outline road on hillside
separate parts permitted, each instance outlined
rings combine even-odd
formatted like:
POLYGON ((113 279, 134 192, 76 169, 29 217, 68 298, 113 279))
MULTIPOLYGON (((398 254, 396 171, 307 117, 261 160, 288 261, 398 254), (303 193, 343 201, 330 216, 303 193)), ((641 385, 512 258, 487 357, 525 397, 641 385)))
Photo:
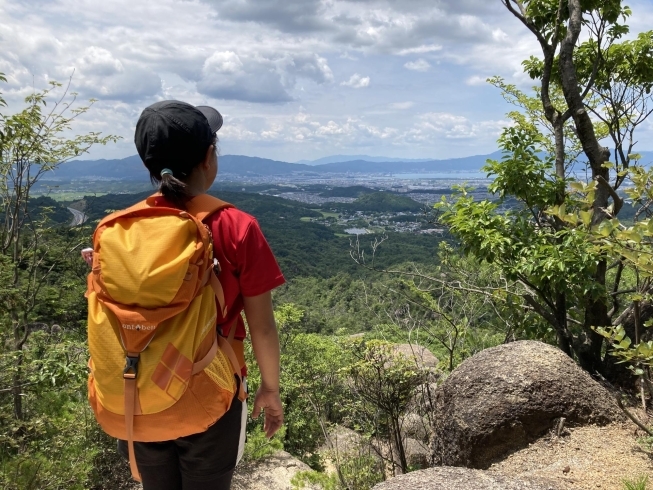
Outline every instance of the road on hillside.
POLYGON ((88 217, 85 213, 69 207, 67 208, 73 215, 73 219, 70 225, 71 226, 77 226, 83 224, 88 218, 88 217))

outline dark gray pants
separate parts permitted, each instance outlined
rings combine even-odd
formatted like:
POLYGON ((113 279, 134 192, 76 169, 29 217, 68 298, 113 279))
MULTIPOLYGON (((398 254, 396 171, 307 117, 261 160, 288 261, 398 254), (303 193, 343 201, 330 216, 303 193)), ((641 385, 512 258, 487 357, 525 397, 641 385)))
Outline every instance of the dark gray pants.
MULTIPOLYGON (((144 490, 229 490, 233 473, 236 465, 241 434, 243 403, 235 397, 228 412, 205 432, 184 437, 175 440, 162 442, 135 442, 135 451, 136 461, 141 475, 144 490)), ((128 460, 128 447, 126 441, 118 440, 118 450, 128 460)))

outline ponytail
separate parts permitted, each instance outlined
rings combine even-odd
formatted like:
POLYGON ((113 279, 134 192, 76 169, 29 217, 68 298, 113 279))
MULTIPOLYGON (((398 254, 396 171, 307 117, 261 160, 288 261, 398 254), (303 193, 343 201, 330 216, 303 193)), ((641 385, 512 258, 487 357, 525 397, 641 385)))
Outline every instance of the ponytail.
MULTIPOLYGON (((169 168, 164 168, 159 171, 156 168, 156 164, 145 164, 150 172, 150 179, 153 185, 158 186, 158 190, 164 198, 177 208, 184 210, 186 209, 186 201, 192 196, 188 196, 187 185, 185 181, 193 170, 203 160, 199 160, 190 165, 184 165, 172 164, 174 171, 169 168)), ((218 151, 217 146, 218 138, 214 133, 212 143, 217 154, 218 151)), ((208 147, 203 150, 205 154, 208 147)))
MULTIPOLYGON (((165 168, 161 171, 160 180, 158 187, 158 191, 162 194, 162 196, 176 207, 182 209, 186 209, 185 203, 188 198, 187 191, 187 185, 183 182, 175 177, 170 169, 165 168)), ((154 184, 156 180, 152 179, 154 184)))

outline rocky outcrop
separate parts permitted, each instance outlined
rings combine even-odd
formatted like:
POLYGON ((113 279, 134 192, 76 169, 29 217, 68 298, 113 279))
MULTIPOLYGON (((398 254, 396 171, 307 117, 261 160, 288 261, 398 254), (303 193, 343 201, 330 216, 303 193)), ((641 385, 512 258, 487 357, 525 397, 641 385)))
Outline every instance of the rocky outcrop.
POLYGON ((436 392, 434 413, 433 456, 436 464, 477 468, 485 468, 494 460, 509 452, 523 447, 553 427, 560 417, 565 417, 568 424, 574 425, 591 424, 604 424, 624 418, 610 393, 583 371, 566 355, 554 347, 536 341, 521 341, 487 349, 463 362, 442 384, 436 392))
MULTIPOLYGON (((240 464, 237 468, 232 481, 232 490, 290 490, 292 487, 291 480, 298 472, 311 470, 309 466, 298 460, 286 452, 281 451, 271 456, 258 460, 240 464)), ((318 490, 322 488, 319 485, 313 486, 307 483, 303 489, 312 490, 318 490)))
POLYGON ((544 480, 525 478, 513 478, 501 475, 488 473, 483 471, 464 468, 439 467, 413 472, 390 479, 373 487, 373 490, 450 490, 454 489, 461 490, 562 490, 555 483, 544 480))

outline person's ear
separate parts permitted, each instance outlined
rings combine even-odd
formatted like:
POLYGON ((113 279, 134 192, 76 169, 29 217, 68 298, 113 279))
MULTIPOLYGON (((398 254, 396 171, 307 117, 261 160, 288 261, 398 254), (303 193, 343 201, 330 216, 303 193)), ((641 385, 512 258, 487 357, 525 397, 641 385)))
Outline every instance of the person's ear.
POLYGON ((212 155, 215 150, 215 149, 214 145, 210 145, 207 150, 204 161, 202 162, 202 166, 208 169, 210 167, 212 155))

